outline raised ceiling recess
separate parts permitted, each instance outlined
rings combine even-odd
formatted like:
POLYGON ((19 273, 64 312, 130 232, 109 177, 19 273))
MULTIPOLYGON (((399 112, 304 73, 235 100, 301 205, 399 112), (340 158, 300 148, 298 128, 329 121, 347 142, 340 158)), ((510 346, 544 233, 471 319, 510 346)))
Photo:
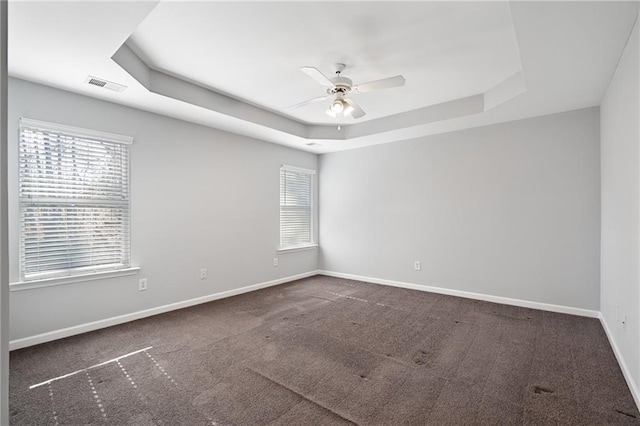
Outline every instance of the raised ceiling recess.
POLYGON ((268 115, 282 116, 305 125, 298 137, 341 140, 409 127, 453 117, 483 112, 497 103, 484 99, 499 90, 502 102, 524 91, 524 82, 509 5, 505 2, 449 3, 368 3, 255 3, 237 2, 180 4, 160 3, 112 58, 152 92, 171 97, 238 118, 284 131, 297 134, 278 118, 272 121, 268 115), (301 63, 303 71, 320 81, 324 79, 335 97, 333 106, 351 110, 349 114, 326 114, 327 104, 320 102, 298 102, 302 99, 324 99, 316 84, 299 71, 301 63), (373 93, 353 87, 357 97, 345 97, 352 87, 352 81, 380 81, 396 82, 397 90, 373 93), (339 74, 347 67, 349 78, 339 74), (336 85, 326 77, 335 74, 336 85), (344 131, 337 131, 337 125, 348 126, 344 131))

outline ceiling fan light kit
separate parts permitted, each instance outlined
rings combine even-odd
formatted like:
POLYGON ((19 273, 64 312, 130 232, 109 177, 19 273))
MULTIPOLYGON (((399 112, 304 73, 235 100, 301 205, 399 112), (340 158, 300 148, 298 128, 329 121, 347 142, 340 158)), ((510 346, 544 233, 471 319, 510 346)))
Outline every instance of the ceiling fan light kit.
POLYGON ((352 80, 341 75, 346 67, 344 63, 336 63, 335 77, 329 78, 323 74, 316 68, 307 66, 301 67, 303 72, 326 88, 327 95, 311 99, 291 106, 290 109, 302 107, 312 103, 334 97, 332 102, 326 112, 330 117, 338 117, 339 115, 350 116, 356 119, 360 118, 367 113, 352 99, 344 97, 347 95, 403 86, 406 81, 404 77, 400 75, 379 80, 369 82, 354 86, 352 80))
POLYGON ((337 99, 331 104, 330 109, 334 114, 337 114, 342 112, 345 110, 344 105, 341 99, 337 99))

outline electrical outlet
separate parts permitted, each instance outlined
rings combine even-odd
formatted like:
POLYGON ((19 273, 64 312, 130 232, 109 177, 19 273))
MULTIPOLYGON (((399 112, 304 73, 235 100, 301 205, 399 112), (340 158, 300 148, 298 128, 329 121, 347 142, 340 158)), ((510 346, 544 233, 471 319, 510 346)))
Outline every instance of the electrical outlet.
POLYGON ((421 262, 419 261, 414 261, 414 269, 419 271, 420 269, 421 271, 421 262))
POLYGON ((143 278, 139 280, 139 291, 143 291, 147 290, 148 286, 147 279, 145 278, 143 278))
POLYGON ((277 258, 273 258, 273 265, 274 267, 278 267, 279 263, 279 259, 276 257, 277 258))
POLYGON ((203 280, 207 278, 207 269, 200 269, 200 279, 203 280))

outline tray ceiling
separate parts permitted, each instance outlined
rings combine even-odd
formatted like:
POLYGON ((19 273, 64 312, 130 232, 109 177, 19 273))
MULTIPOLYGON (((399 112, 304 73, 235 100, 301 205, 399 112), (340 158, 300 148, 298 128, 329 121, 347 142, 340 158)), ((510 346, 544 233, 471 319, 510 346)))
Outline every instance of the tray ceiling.
POLYGON ((11 2, 9 6, 9 75, 320 154, 568 110, 598 105, 637 16, 638 2, 189 2, 185 1, 139 2, 11 2), (298 69, 302 66, 314 66, 330 77, 337 61, 348 65, 343 74, 357 83, 403 74, 408 83, 403 87, 352 95, 368 115, 356 120, 350 117, 332 118, 325 114, 329 100, 291 110, 287 106, 325 94, 321 86, 298 69), (121 94, 85 84, 89 74, 127 87, 121 94))

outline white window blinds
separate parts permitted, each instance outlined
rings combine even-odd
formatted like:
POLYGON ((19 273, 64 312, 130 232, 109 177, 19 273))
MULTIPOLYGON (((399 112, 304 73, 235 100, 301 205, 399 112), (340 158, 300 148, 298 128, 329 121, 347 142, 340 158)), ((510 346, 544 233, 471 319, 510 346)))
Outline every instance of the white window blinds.
POLYGON ((26 280, 39 279, 105 270, 126 268, 130 266, 130 213, 129 162, 131 138, 21 118, 20 126, 19 157, 20 257, 21 279, 26 280))
POLYGON ((292 248, 305 246, 313 244, 313 178, 315 171, 283 165, 280 170, 280 248, 292 248))

